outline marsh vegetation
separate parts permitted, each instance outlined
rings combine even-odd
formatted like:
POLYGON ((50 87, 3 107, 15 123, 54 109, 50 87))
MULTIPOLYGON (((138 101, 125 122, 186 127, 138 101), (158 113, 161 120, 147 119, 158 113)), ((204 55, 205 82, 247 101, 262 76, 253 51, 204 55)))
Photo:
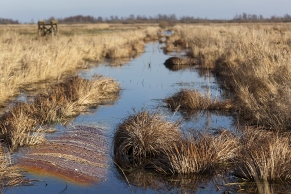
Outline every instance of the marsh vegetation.
POLYGON ((108 176, 108 169, 113 169, 124 183, 143 189, 185 191, 194 192, 211 183, 218 190, 258 190, 271 193, 278 188, 273 183, 286 186, 285 190, 291 190, 286 185, 290 182, 291 165, 290 154, 290 84, 290 25, 277 24, 219 24, 175 25, 172 36, 164 36, 158 27, 132 26, 125 26, 103 24, 83 26, 77 25, 60 26, 60 35, 54 38, 48 37, 36 38, 29 27, 21 29, 14 26, 0 28, 0 41, 3 45, 0 49, 0 105, 4 108, 0 117, 1 147, 1 164, 0 168, 2 187, 29 183, 29 179, 22 175, 20 169, 48 174, 79 184, 96 183, 108 176), (119 118, 109 133, 111 142, 99 127, 79 125, 68 129, 57 135, 47 135, 56 131, 56 125, 70 125, 78 119, 87 121, 83 115, 103 105, 117 107, 112 110, 108 109, 110 117, 119 118), (198 129, 185 124, 194 112, 202 112, 232 115, 235 129, 220 126, 198 129), (128 69, 133 68, 136 64, 126 65, 129 61, 134 60, 145 51, 145 42, 156 41, 162 37, 158 50, 162 54, 161 49, 172 56, 163 55, 163 61, 155 62, 153 58, 142 58, 142 64, 134 72, 124 73, 123 77, 117 77, 128 69), (190 83, 194 72, 202 77, 208 75, 207 89, 190 83), (158 99, 158 104, 144 107, 142 100, 158 99), (24 149, 15 164, 10 159, 11 154, 24 149), (85 78, 76 74, 85 69, 95 75, 85 78), (215 92, 211 92, 210 79, 214 79, 218 87, 215 92), (22 101, 15 100, 21 93, 27 93, 29 97, 22 101), (137 108, 132 114, 124 115, 130 108, 137 108), (112 143, 112 162, 109 148, 107 141, 112 143), (178 82, 188 83, 173 89, 178 82), (106 73, 111 79, 103 75, 96 75, 96 72, 106 73), (161 67, 169 69, 167 77, 161 67), (123 86, 128 81, 129 89, 123 86), (126 107, 121 100, 126 100, 126 107), (99 64, 110 64, 105 67, 99 64), (133 93, 134 88, 139 92, 133 93))

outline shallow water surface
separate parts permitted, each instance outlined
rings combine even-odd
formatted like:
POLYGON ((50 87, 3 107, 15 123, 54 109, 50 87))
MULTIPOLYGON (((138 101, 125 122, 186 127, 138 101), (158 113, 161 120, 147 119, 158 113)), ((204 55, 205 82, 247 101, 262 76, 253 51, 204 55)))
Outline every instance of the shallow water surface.
MULTIPOLYGON (((174 113, 167 110, 164 106, 162 100, 183 88, 196 89, 204 93, 210 92, 213 98, 220 96, 220 91, 213 77, 209 74, 200 75, 195 69, 186 69, 179 71, 173 71, 165 67, 164 61, 171 56, 165 55, 159 47, 163 46, 158 43, 150 43, 146 45, 146 52, 139 57, 125 64, 110 66, 110 61, 99 64, 89 70, 85 70, 79 73, 82 77, 91 78, 96 74, 113 78, 119 82, 122 90, 119 99, 112 105, 101 106, 93 110, 91 114, 83 114, 74 119, 73 124, 90 125, 103 127, 107 134, 109 145, 109 150, 111 150, 111 144, 113 133, 117 125, 123 121, 123 119, 133 113, 133 109, 139 111, 144 108, 153 111, 160 111, 165 115, 168 120, 176 121, 179 118, 183 117, 183 129, 194 128, 201 130, 210 130, 213 128, 232 128, 232 120, 230 116, 222 116, 217 114, 201 113, 186 116, 178 112, 174 113)), ((29 186, 14 188, 5 192, 8 193, 100 193, 164 193, 168 192, 173 193, 187 191, 201 193, 221 193, 221 191, 217 192, 215 187, 210 182, 197 178, 190 177, 180 180, 191 180, 193 183, 193 188, 184 188, 183 182, 175 181, 180 184, 170 184, 166 180, 162 180, 149 175, 143 176, 140 172, 127 174, 128 180, 124 179, 124 175, 115 168, 111 160, 107 180, 92 186, 80 186, 69 183, 59 179, 30 174, 26 175, 30 178, 42 181, 35 181, 33 186, 29 186), (200 183, 205 183, 204 186, 199 186, 200 183), (131 183, 131 186, 127 183, 131 183), (194 187, 197 183, 197 187, 194 187)))

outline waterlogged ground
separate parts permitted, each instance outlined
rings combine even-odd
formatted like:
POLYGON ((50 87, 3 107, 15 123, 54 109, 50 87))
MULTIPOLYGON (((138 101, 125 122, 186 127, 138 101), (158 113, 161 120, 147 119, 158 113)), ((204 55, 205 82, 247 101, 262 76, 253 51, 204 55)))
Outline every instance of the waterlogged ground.
MULTIPOLYGON (((112 66, 110 61, 105 62, 85 71, 79 72, 82 77, 90 78, 97 74, 99 74, 116 79, 121 85, 122 91, 119 99, 115 104, 108 106, 102 106, 97 109, 92 109, 92 114, 83 114, 74 119, 71 124, 74 125, 78 124, 85 125, 98 126, 104 128, 109 144, 109 153, 111 150, 111 143, 114 130, 118 124, 122 122, 124 118, 134 113, 133 110, 139 111, 144 108, 151 111, 160 111, 169 120, 175 121, 180 118, 183 118, 183 129, 193 128, 201 130, 211 130, 214 128, 232 128, 232 118, 229 116, 222 116, 217 114, 203 113, 198 113, 191 115, 169 112, 164 106, 162 100, 176 92, 182 88, 196 89, 204 93, 210 92, 213 98, 220 96, 220 91, 213 77, 208 73, 202 74, 193 69, 186 69, 179 71, 173 71, 165 67, 163 63, 167 59, 172 55, 176 54, 165 55, 160 48, 162 45, 158 43, 149 43, 146 47, 146 52, 139 57, 130 61, 130 62, 112 66)), ((32 186, 25 186, 8 189, 5 193, 68 193, 72 194, 79 193, 163 193, 181 193, 185 192, 208 193, 223 193, 218 188, 211 178, 199 177, 180 177, 175 180, 171 177, 167 177, 161 178, 154 175, 137 172, 126 173, 127 180, 124 178, 124 174, 116 169, 111 160, 106 181, 90 186, 81 186, 66 182, 62 180, 51 177, 44 177, 39 175, 27 174, 29 178, 36 180, 32 186)), ((60 131, 66 130, 59 126, 60 131)))

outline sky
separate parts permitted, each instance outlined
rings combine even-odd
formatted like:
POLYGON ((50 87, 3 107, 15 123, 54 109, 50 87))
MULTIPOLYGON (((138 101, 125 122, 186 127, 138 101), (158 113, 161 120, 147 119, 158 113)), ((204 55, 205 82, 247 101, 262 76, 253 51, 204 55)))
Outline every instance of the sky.
POLYGON ((0 18, 9 18, 23 23, 47 19, 50 17, 61 18, 78 15, 91 16, 96 18, 100 16, 104 18, 112 16, 127 17, 131 14, 145 16, 156 16, 159 14, 167 14, 165 15, 175 14, 178 18, 184 16, 189 16, 212 19, 232 19, 237 14, 242 14, 243 12, 250 14, 262 15, 265 17, 270 17, 274 15, 279 16, 287 14, 291 15, 291 0, 0 0, 0 18))

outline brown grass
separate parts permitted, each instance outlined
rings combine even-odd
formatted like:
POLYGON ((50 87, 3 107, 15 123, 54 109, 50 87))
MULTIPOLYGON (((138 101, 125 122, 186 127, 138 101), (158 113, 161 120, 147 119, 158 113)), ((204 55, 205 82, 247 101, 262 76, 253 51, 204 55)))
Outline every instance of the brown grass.
POLYGON ((235 163, 235 169, 234 174, 239 177, 249 180, 258 182, 262 181, 277 182, 290 182, 291 178, 291 163, 290 156, 291 152, 290 145, 290 133, 282 134, 275 132, 269 132, 262 130, 249 127, 244 131, 240 141, 241 145, 241 149, 234 161, 235 163))
POLYGON ((111 103, 118 99, 119 95, 119 84, 112 79, 96 76, 91 80, 84 79, 77 76, 66 80, 66 82, 58 84, 53 87, 45 94, 41 94, 35 97, 35 99, 31 102, 21 102, 17 103, 4 114, 0 118, 0 127, 2 135, 10 146, 12 150, 17 149, 18 146, 33 145, 41 142, 45 140, 44 135, 45 130, 38 127, 40 126, 54 122, 64 122, 76 115, 87 110, 89 106, 106 104, 111 103))
POLYGON ((172 145, 172 148, 167 149, 167 158, 174 173, 183 174, 197 173, 202 174, 211 174, 217 171, 221 167, 226 167, 230 162, 236 155, 237 150, 239 149, 238 138, 233 135, 228 131, 221 131, 219 135, 209 134, 204 134, 197 132, 191 135, 187 135, 184 140, 181 141, 172 145))
MULTIPOLYGON (((17 29, 7 26, 7 28, 1 27, 0 32, 0 41, 1 45, 0 52, 0 102, 1 106, 11 98, 18 94, 20 88, 24 88, 33 83, 48 80, 62 80, 68 73, 72 73, 81 68, 88 68, 90 64, 87 61, 101 61, 106 57, 114 58, 129 57, 133 57, 143 51, 142 45, 144 37, 149 37, 154 38, 157 34, 159 28, 154 27, 130 30, 126 30, 115 28, 111 32, 97 34, 97 31, 94 37, 87 33, 74 35, 61 35, 52 39, 47 40, 42 38, 37 40, 35 31, 35 35, 23 33, 24 26, 21 26, 17 29)), ((74 31, 74 26, 69 26, 71 31, 74 31)), ((86 31, 86 27, 77 27, 86 31)), ((30 30, 31 27, 26 27, 30 30)), ((60 32, 62 28, 60 25, 60 32)))
POLYGON ((212 100, 210 97, 211 96, 203 95, 196 90, 184 89, 181 90, 163 101, 167 104, 167 106, 173 110, 180 109, 188 111, 195 110, 212 110, 229 111, 233 110, 235 106, 231 100, 225 100, 221 101, 217 99, 212 100))
POLYGON ((76 126, 69 130, 63 135, 49 140, 42 144, 30 148, 17 162, 17 167, 27 171, 47 175, 55 176, 77 184, 88 185, 104 180, 106 176, 108 166, 107 149, 107 145, 102 130, 93 127, 81 126, 76 126))
POLYGON ((119 166, 123 168, 129 168, 133 167, 138 168, 160 168, 159 166, 155 166, 153 162, 155 158, 159 158, 165 148, 171 146, 174 142, 179 140, 180 136, 179 124, 165 121, 161 115, 156 112, 152 114, 143 110, 140 112, 135 112, 135 114, 128 117, 118 126, 114 135, 114 159, 119 166))
POLYGON ((258 124, 271 129, 279 128, 285 130, 291 128, 291 117, 288 108, 290 105, 290 87, 291 83, 290 74, 291 71, 289 66, 291 58, 289 57, 290 49, 290 31, 291 25, 275 24, 245 24, 241 25, 233 24, 213 24, 209 25, 193 25, 175 26, 176 35, 184 38, 181 39, 189 44, 188 55, 198 60, 202 69, 210 69, 220 76, 222 85, 226 89, 231 91, 236 100, 236 104, 240 105, 240 116, 252 124, 258 124))
POLYGON ((121 168, 128 169, 132 168, 137 169, 143 169, 152 170, 165 173, 180 174, 215 172, 221 166, 227 166, 230 160, 234 158, 235 153, 238 149, 238 139, 230 133, 226 131, 222 131, 219 135, 198 133, 183 137, 181 130, 177 123, 173 123, 166 121, 159 115, 157 113, 151 114, 144 110, 125 119, 123 123, 118 126, 114 136, 114 160, 121 168))

